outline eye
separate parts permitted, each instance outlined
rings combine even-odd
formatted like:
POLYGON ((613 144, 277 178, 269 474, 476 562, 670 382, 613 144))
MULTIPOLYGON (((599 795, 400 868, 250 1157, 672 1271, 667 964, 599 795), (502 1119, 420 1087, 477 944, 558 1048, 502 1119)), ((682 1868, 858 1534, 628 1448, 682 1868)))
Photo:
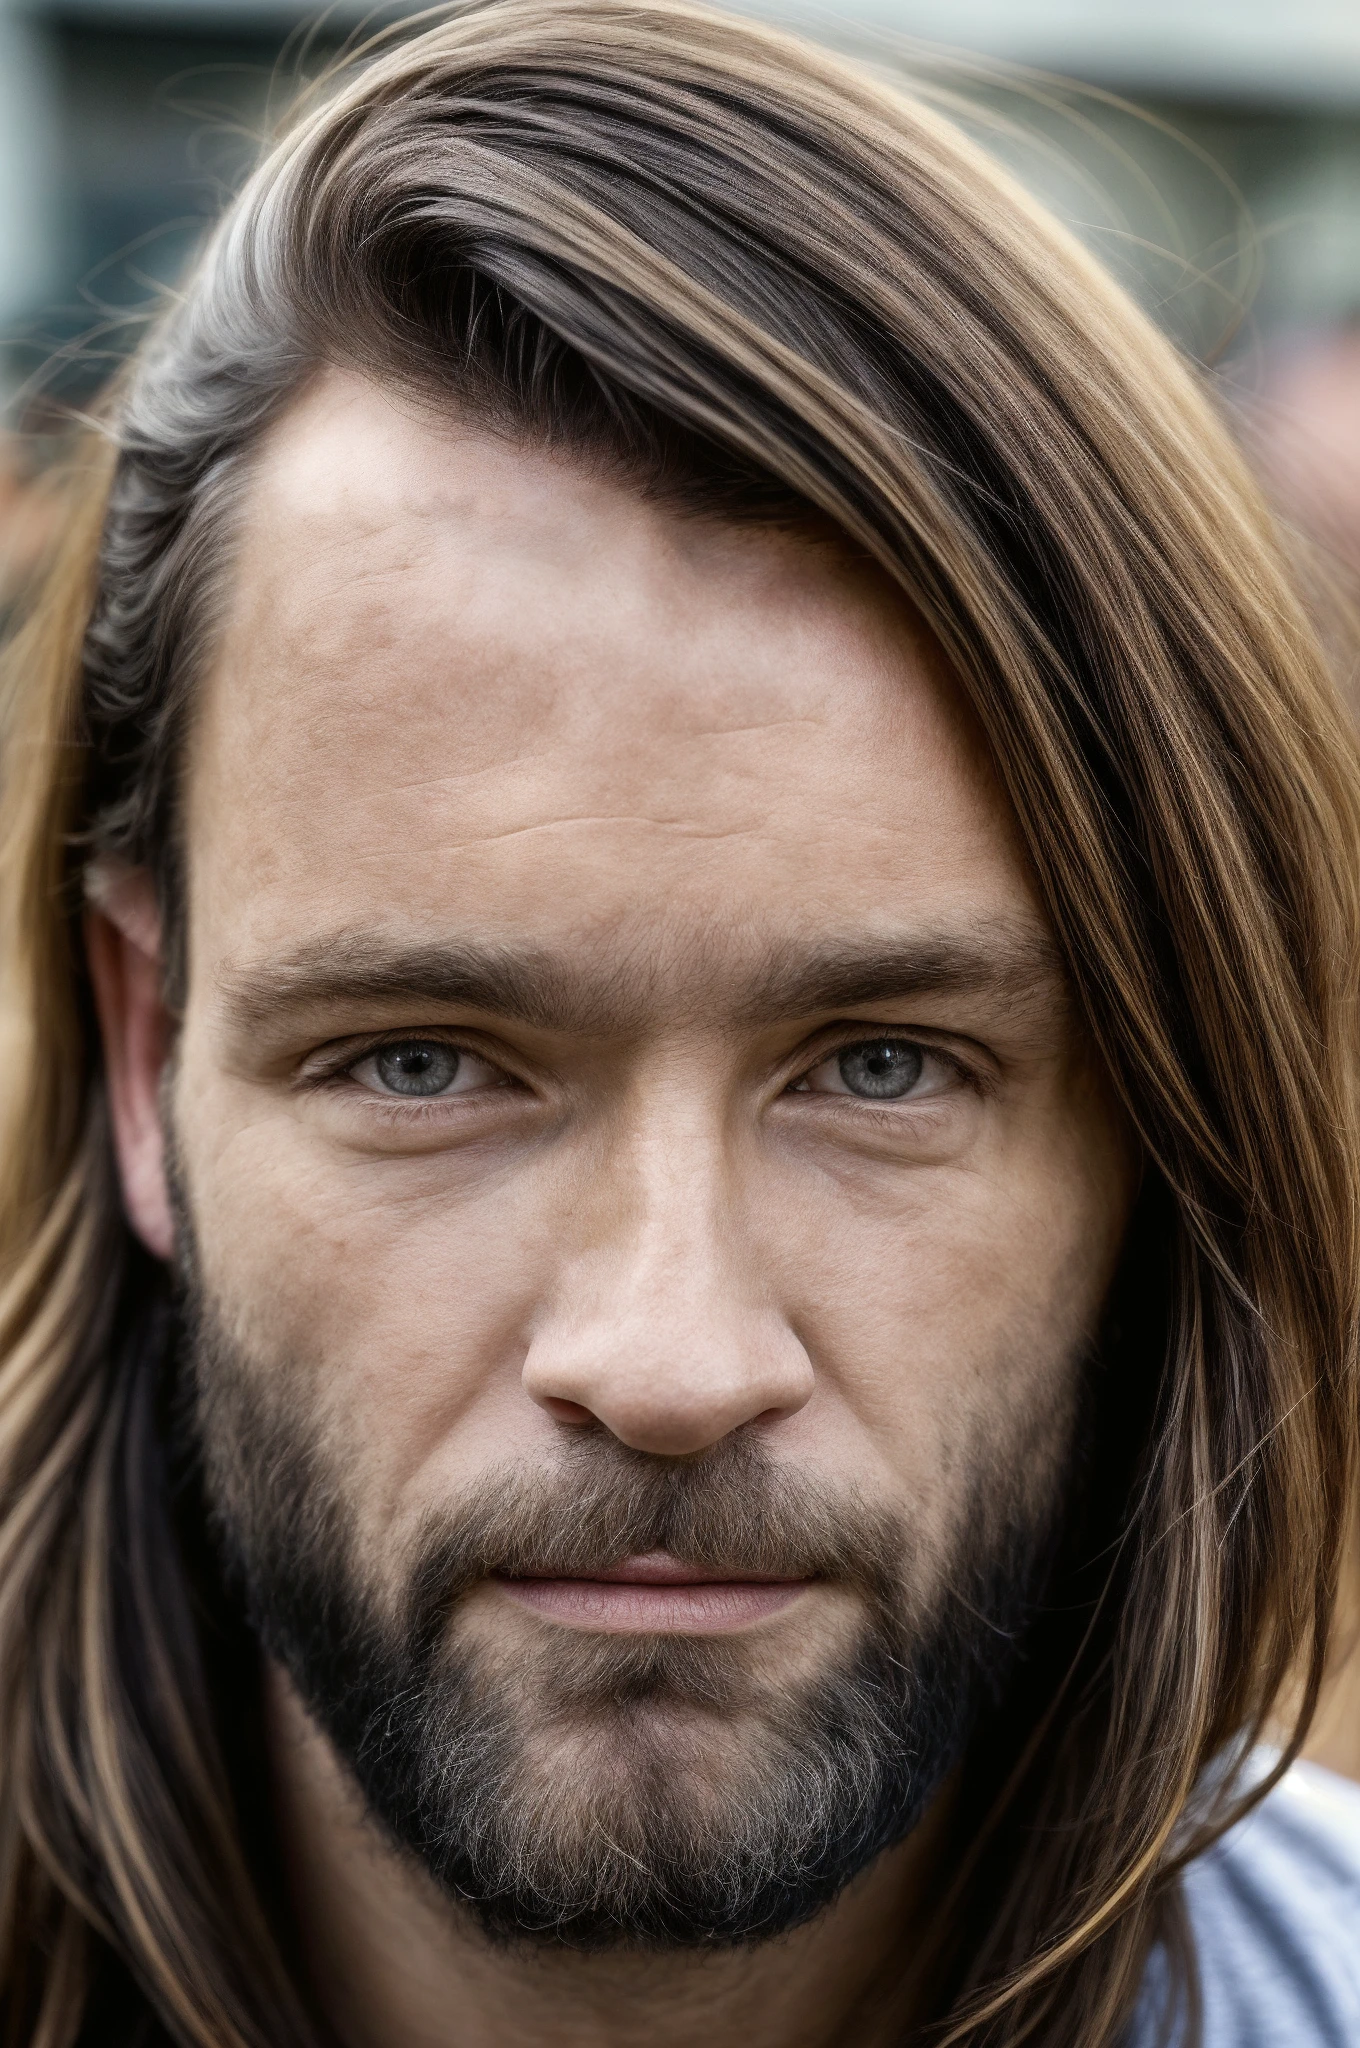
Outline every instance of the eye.
POLYGON ((485 1087, 506 1085, 506 1076, 478 1056, 438 1040, 414 1039, 389 1043, 364 1057, 349 1070, 352 1078, 376 1094, 425 1099, 461 1094, 485 1087))
POLYGON ((927 1047, 903 1038, 886 1037, 869 1039, 840 1048, 807 1073, 794 1091, 845 1094, 872 1101, 893 1101, 934 1092, 944 1081, 944 1063, 931 1055, 927 1047))

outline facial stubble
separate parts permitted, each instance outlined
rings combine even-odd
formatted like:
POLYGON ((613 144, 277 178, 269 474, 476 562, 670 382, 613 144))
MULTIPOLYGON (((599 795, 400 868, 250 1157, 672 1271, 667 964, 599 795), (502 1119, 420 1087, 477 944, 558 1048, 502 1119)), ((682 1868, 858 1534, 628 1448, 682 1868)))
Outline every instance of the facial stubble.
POLYGON ((347 1463, 308 1405, 313 1372, 246 1355, 187 1262, 185 1361, 212 1528, 226 1577, 265 1653, 280 1664, 388 1836, 497 1940, 564 1944, 580 1949, 697 1947, 770 1938, 814 1916, 881 1853, 910 1832, 963 1752, 981 1711, 1001 1698, 1045 1586, 1067 1488, 1071 1421, 1045 1417, 1044 1487, 983 1464, 943 1570, 901 1518, 777 1465, 742 1431, 695 1459, 667 1460, 629 1450, 601 1429, 571 1431, 552 1465, 499 1470, 425 1522, 403 1554, 397 1593, 366 1566, 347 1463), (535 1619, 511 1658, 459 1627, 466 1598, 494 1576, 584 1577, 658 1549, 695 1566, 828 1583, 849 1596, 859 1623, 810 1678, 773 1684, 744 1636, 598 1635, 535 1619))

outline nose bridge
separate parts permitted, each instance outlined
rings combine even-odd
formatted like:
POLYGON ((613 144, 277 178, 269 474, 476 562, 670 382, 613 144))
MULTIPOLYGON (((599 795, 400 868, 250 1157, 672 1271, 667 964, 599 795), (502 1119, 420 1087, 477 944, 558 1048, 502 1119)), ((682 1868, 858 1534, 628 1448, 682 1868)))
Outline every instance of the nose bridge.
POLYGON ((738 1253, 744 1230, 738 1178, 718 1107, 689 1101, 660 1118, 639 1113, 611 1143, 595 1201, 583 1217, 582 1245, 568 1282, 577 1315, 584 1313, 595 1323, 600 1341, 627 1333, 648 1352, 667 1347, 665 1331, 673 1332, 671 1372, 684 1370, 683 1350, 697 1364, 697 1350, 758 1308, 756 1277, 738 1253))
POLYGON ((535 1399, 584 1411, 632 1446, 674 1456, 703 1449, 756 1416, 793 1411, 810 1393, 811 1364, 768 1289, 750 1238, 743 1181, 720 1105, 693 1090, 664 1106, 639 1104, 607 1142, 593 1183, 563 1233, 573 1244, 559 1270, 556 1298, 545 1307, 525 1364, 525 1385, 535 1399))
POLYGON ((605 1227, 598 1246, 605 1254, 601 1279, 627 1275, 637 1293, 658 1303, 673 1292, 678 1307, 687 1304, 690 1312, 722 1302, 724 1271, 742 1228, 736 1174, 720 1116, 711 1105, 694 1105, 686 1113, 641 1126, 619 1149, 615 1228, 605 1227))

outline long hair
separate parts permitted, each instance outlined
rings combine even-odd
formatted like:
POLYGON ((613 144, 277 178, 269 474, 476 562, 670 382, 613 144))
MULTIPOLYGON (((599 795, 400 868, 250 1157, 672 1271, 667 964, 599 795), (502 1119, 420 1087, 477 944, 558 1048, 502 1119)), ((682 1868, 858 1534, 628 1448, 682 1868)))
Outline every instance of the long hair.
POLYGON ((163 1274, 135 1244, 118 1205, 80 933, 82 873, 93 852, 149 866, 171 936, 172 981, 186 972, 178 794, 183 736, 230 562, 234 517, 259 437, 321 367, 338 363, 612 469, 644 490, 730 516, 828 518, 899 586, 939 640, 990 741, 1093 1043, 1143 1148, 1138 1282, 1100 1407, 1110 1487, 1062 1619, 1037 1635, 1005 1725, 973 1746, 939 1920, 934 2039, 1093 2048, 1118 2036, 1156 1938, 1172 1936, 1178 1867, 1238 1810, 1230 1765, 1300 1668, 1299 1738, 1316 1695, 1355 1460, 1358 1167, 1353 1065, 1360 922, 1360 785, 1347 726, 1255 491, 1199 379, 1076 243, 947 122, 903 91, 795 39, 667 0, 491 0, 426 16, 345 58, 301 103, 121 383, 72 508, 61 557, 9 653, 0 856, 0 2006, 7 2040, 43 2047, 161 2037, 198 2048, 300 2048, 312 2037, 276 1901, 242 1726, 242 1657, 204 1557, 193 1480, 172 1458, 164 1389, 176 1341, 163 1274))

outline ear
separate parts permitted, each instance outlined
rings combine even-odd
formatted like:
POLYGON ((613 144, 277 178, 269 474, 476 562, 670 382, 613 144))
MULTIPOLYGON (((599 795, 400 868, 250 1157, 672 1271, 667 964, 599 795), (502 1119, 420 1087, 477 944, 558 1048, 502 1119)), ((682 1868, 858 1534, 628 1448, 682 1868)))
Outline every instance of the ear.
POLYGON ((102 860, 95 862, 87 878, 86 950, 101 1033, 112 1128, 125 1206, 134 1229, 153 1255, 168 1261, 174 1253, 174 1229, 166 1166, 166 1146, 161 1110, 161 1082, 171 1043, 171 1019, 164 1003, 160 920, 152 878, 147 870, 102 860))

